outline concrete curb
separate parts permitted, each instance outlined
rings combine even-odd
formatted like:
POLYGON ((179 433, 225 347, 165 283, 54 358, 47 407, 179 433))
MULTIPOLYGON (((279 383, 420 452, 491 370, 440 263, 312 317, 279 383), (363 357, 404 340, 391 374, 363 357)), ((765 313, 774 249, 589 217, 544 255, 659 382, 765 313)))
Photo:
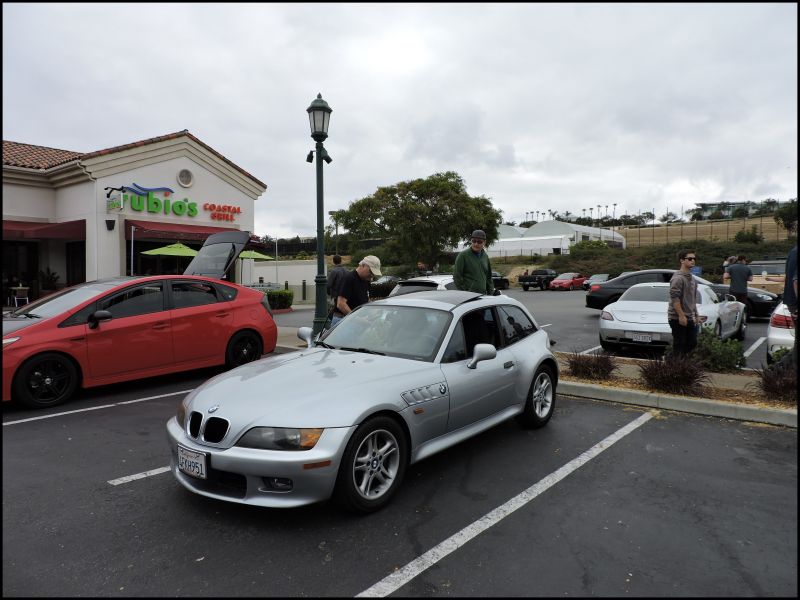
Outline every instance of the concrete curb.
POLYGON ((797 428, 797 410, 759 407, 743 404, 698 398, 677 396, 580 383, 576 382, 560 381, 556 392, 562 395, 648 407, 711 416, 797 428))

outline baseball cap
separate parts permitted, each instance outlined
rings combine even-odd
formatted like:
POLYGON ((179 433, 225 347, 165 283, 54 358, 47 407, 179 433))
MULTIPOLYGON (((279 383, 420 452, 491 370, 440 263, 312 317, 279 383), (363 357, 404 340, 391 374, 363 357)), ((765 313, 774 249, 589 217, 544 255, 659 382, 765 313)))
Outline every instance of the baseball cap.
POLYGON ((376 256, 372 255, 368 255, 362 259, 360 264, 367 265, 374 276, 378 277, 382 276, 380 269, 380 260, 376 256))
POLYGON ((474 238, 486 240, 486 235, 484 231, 479 229, 477 229, 472 232, 471 238, 474 238))

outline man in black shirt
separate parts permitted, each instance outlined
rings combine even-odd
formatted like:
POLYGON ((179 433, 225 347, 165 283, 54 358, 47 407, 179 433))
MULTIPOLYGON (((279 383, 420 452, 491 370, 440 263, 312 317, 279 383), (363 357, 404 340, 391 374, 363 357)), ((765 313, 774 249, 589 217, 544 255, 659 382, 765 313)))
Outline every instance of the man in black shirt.
POLYGON ((335 327, 341 319, 362 304, 369 301, 369 287, 372 277, 381 277, 380 261, 376 256, 370 255, 363 258, 359 263, 356 269, 347 273, 340 281, 337 299, 331 322, 331 328, 335 327))

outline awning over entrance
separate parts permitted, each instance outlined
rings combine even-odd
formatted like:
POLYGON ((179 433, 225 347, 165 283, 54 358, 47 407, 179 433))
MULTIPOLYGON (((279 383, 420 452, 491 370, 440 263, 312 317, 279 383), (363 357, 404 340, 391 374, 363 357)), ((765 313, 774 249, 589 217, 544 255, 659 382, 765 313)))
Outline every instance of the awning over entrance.
POLYGON ((131 226, 135 226, 136 230, 134 235, 134 239, 144 238, 153 239, 167 239, 175 241, 179 240, 200 241, 204 241, 210 234, 226 231, 232 231, 232 228, 224 228, 205 226, 198 226, 182 224, 144 221, 125 219, 125 237, 129 240, 131 236, 131 226))
POLYGON ((85 225, 85 220, 80 220, 57 223, 33 222, 7 220, 3 219, 3 240, 14 240, 59 239, 78 240, 86 240, 85 225))

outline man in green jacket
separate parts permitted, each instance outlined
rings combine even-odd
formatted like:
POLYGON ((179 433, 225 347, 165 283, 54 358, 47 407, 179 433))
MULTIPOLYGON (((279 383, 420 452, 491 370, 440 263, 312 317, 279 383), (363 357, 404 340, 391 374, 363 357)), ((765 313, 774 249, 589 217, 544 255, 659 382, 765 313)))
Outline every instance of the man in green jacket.
POLYGON ((486 241, 486 233, 480 229, 473 231, 471 238, 471 246, 459 253, 456 259, 453 272, 455 284, 458 290, 471 291, 486 295, 494 295, 494 290, 491 267, 488 255, 484 249, 486 241))

